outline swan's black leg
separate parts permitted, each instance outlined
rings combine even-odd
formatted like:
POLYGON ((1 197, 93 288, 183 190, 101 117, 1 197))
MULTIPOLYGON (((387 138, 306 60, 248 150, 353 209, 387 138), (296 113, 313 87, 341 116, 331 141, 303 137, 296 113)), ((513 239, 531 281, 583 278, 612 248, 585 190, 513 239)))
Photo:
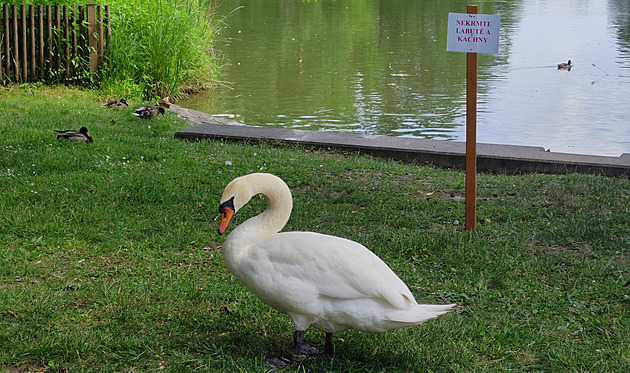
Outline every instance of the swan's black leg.
POLYGON ((304 331, 295 331, 293 336, 293 340, 294 344, 293 347, 292 352, 294 356, 294 361, 296 356, 298 356, 302 355, 302 347, 304 339, 304 331))
POLYGON ((326 333, 324 350, 324 354, 328 356, 332 357, 334 352, 333 339, 333 334, 331 333, 326 333))

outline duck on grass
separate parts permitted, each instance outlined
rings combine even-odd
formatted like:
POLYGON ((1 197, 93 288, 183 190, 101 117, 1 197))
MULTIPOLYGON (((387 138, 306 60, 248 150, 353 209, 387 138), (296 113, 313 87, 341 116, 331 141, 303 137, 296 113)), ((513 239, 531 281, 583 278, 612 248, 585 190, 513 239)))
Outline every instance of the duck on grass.
POLYGON ((58 140, 62 139, 74 141, 80 141, 89 143, 93 143, 93 138, 88 135, 88 129, 85 127, 81 127, 79 131, 73 130, 54 130, 57 134, 57 138, 58 140))
POLYGON ((140 118, 146 119, 150 119, 156 117, 161 113, 164 117, 165 111, 165 109, 161 107, 153 105, 146 105, 134 110, 136 111, 132 114, 140 118))

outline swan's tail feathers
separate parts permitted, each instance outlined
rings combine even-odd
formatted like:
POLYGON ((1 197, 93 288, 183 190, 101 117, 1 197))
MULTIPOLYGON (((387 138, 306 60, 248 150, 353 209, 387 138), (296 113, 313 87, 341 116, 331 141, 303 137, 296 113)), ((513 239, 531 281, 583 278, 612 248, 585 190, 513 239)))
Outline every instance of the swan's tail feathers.
POLYGON ((418 325, 423 323, 428 320, 435 318, 452 310, 456 304, 440 305, 421 304, 406 310, 398 310, 387 313, 386 317, 389 321, 402 323, 408 325, 418 325))

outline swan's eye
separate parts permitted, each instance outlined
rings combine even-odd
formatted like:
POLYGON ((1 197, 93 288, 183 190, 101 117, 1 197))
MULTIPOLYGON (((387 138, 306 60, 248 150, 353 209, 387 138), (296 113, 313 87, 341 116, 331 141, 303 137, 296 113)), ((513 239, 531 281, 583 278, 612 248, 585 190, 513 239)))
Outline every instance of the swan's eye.
POLYGON ((219 212, 224 216, 222 217, 226 217, 226 208, 228 208, 233 211, 235 210, 234 207, 234 197, 233 195, 230 199, 222 203, 219 208, 219 212))

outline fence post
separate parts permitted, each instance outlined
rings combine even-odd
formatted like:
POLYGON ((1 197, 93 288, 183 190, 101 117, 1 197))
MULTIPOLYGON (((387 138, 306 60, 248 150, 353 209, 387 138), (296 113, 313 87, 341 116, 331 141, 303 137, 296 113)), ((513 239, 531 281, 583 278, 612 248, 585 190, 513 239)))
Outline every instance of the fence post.
POLYGON ((44 80, 44 63, 45 59, 44 42, 45 38, 44 33, 44 5, 37 5, 38 13, 38 17, 37 21, 38 25, 38 35, 39 53, 38 57, 39 59, 38 63, 40 80, 44 80))
POLYGON ((87 46, 86 47, 87 38, 86 31, 84 26, 86 21, 85 11, 85 7, 82 5, 78 5, 78 33, 80 37, 78 39, 79 44, 78 47, 81 51, 81 56, 86 56, 87 46))
POLYGON ((52 48, 53 42, 52 19, 52 10, 51 5, 46 5, 46 28, 47 32, 46 36, 47 44, 47 51, 48 49, 46 65, 48 71, 53 68, 53 53, 52 48))
POLYGON ((12 18, 13 38, 14 44, 13 42, 14 66, 14 77, 17 82, 21 77, 20 69, 19 46, 18 24, 17 19, 18 18, 17 13, 17 5, 12 5, 12 18))
POLYGON ((8 79, 9 78, 10 70, 10 54, 9 23, 9 9, 8 4, 3 4, 4 24, 3 23, 4 29, 4 34, 5 54, 6 58, 5 63, 5 73, 8 79))
POLYGON ((110 5, 106 5, 104 6, 105 12, 105 27, 106 25, 105 42, 106 46, 110 46, 109 45, 111 38, 111 30, 110 9, 110 5))
POLYGON ((98 41, 97 39, 98 45, 98 52, 97 50, 98 58, 98 66, 101 66, 103 64, 104 46, 103 23, 103 13, 102 6, 98 5, 97 8, 97 23, 98 21, 97 29, 98 41))
POLYGON ((54 29, 55 39, 55 68, 61 71, 62 65, 61 66, 62 47, 61 42, 62 40, 61 35, 62 37, 61 30, 61 13, 59 4, 54 6, 55 20, 55 25, 54 29))
MULTIPOLYGON (((70 21, 72 25, 71 29, 72 37, 72 54, 75 59, 78 56, 77 41, 77 35, 78 31, 77 22, 77 11, 76 6, 72 5, 70 9, 70 21)), ((77 72, 76 65, 72 64, 71 67, 73 75, 77 72)))
POLYGON ((64 5, 62 9, 63 15, 63 21, 65 52, 65 75, 66 79, 70 79, 70 42, 69 25, 69 21, 68 6, 64 5))
POLYGON ((30 33, 29 31, 30 49, 30 64, 29 62, 30 68, 30 79, 35 82, 36 78, 36 69, 35 58, 36 54, 35 43, 35 28, 34 5, 29 5, 29 25, 30 33))
POLYGON ((98 46, 97 33, 96 4, 92 3, 86 4, 87 8, 88 35, 88 39, 89 61, 90 71, 96 71, 98 68, 98 46))
POLYGON ((21 20, 20 24, 21 28, 21 35, 20 40, 21 44, 22 66, 22 80, 23 82, 27 81, 28 77, 28 68, 27 45, 27 34, 26 5, 20 5, 20 14, 21 20))
MULTIPOLYGON (((3 53, 0 53, 0 84, 4 81, 3 74, 3 64, 4 62, 2 58, 3 53)), ((3 4, 3 18, 6 22, 7 16, 7 4, 3 4)), ((4 39, 6 39, 6 27, 4 27, 3 30, 5 36, 4 39)), ((8 53, 8 50, 5 52, 8 53)), ((0 50, 2 49, 0 46, 0 50)))

